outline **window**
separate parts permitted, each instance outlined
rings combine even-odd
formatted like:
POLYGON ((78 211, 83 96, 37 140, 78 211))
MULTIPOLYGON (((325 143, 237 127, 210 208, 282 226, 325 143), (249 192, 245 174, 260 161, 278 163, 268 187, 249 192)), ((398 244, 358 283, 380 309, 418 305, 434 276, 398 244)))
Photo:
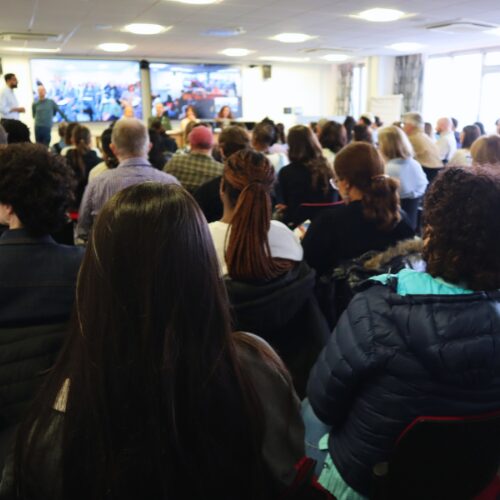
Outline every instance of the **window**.
POLYGON ((357 118, 364 112, 366 111, 367 99, 367 91, 366 70, 365 65, 358 65, 353 68, 353 74, 351 92, 351 106, 349 114, 357 118))

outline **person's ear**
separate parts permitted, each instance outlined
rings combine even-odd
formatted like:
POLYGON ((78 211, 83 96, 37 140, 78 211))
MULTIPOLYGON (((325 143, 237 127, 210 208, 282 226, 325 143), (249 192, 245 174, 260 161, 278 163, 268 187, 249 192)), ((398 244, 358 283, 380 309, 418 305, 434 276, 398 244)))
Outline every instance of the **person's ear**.
POLYGON ((110 143, 110 148, 116 158, 117 155, 117 150, 116 146, 112 143, 110 143))
POLYGON ((148 153, 150 152, 153 146, 153 145, 150 141, 148 148, 148 153))

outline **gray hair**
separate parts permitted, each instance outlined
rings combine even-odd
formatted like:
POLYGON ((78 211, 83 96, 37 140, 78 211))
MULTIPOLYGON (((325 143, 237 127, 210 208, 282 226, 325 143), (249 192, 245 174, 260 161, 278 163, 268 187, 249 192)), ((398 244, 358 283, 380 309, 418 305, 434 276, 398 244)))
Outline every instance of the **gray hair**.
POLYGON ((135 118, 122 118, 115 123, 112 133, 111 141, 116 147, 118 155, 133 157, 147 157, 150 140, 147 128, 141 121, 135 118))
POLYGON ((424 121, 422 115, 418 113, 414 112, 408 112, 410 113, 405 113, 402 118, 403 118, 403 123, 407 123, 416 127, 422 130, 424 127, 424 121))

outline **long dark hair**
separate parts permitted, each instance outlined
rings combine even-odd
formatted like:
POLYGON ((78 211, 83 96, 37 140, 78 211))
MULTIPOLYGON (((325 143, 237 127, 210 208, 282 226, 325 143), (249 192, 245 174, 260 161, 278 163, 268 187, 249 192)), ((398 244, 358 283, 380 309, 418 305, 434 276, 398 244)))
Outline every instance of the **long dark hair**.
POLYGON ((53 406, 64 384, 70 385, 63 419, 60 471, 62 482, 61 498, 75 500, 91 499, 182 498, 252 499, 269 498, 272 494, 262 456, 264 426, 263 411, 252 382, 241 363, 231 331, 227 298, 207 224, 194 199, 181 187, 147 183, 128 188, 115 195, 102 209, 96 221, 78 279, 75 312, 71 322, 69 336, 55 366, 18 433, 15 457, 15 483, 21 498, 36 498, 40 494, 29 474, 46 469, 47 457, 38 453, 53 422, 53 406))
POLYGON ((334 169, 338 179, 347 181, 351 185, 360 190, 363 195, 362 201, 364 218, 374 222, 380 230, 391 231, 401 218, 399 208, 398 182, 384 174, 384 163, 381 155, 375 147, 365 142, 353 142, 342 149, 334 159, 334 169))
POLYGON ((88 175, 87 168, 83 157, 91 150, 91 138, 92 138, 90 130, 86 126, 78 125, 73 130, 72 138, 75 149, 69 152, 68 158, 73 164, 75 171, 80 178, 86 179, 88 175))
POLYGON ((287 140, 289 147, 288 157, 292 163, 300 163, 306 166, 310 172, 312 180, 312 187, 320 189, 326 194, 330 188, 329 181, 333 176, 332 170, 322 153, 321 147, 315 135, 310 128, 302 125, 297 125, 289 129, 287 140))
POLYGON ((334 153, 338 153, 347 143, 347 133, 345 127, 341 124, 334 121, 328 121, 321 129, 319 136, 319 141, 322 147, 328 149, 334 153))
POLYGON ((273 279, 291 269, 292 265, 291 261, 272 258, 268 239, 271 217, 271 199, 270 195, 275 179, 274 169, 265 155, 252 150, 247 149, 236 152, 227 159, 225 163, 223 177, 223 188, 234 208, 234 212, 231 222, 231 229, 225 255, 229 276, 234 279, 244 281, 267 280, 273 279))

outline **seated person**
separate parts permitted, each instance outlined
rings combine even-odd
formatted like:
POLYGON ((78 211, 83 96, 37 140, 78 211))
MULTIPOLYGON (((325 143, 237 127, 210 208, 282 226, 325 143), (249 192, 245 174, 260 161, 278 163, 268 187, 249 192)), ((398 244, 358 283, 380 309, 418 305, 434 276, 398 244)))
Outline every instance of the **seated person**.
POLYGON ((110 127, 103 131, 101 138, 101 152, 103 161, 91 169, 89 173, 89 181, 106 171, 118 167, 119 162, 111 149, 112 128, 110 127))
POLYGON ((334 121, 329 121, 322 127, 318 138, 322 148, 323 155, 329 162, 332 167, 336 155, 347 143, 347 135, 345 127, 341 124, 334 121))
POLYGON ((384 173, 384 161, 375 147, 364 142, 354 142, 341 150, 336 156, 334 164, 336 183, 344 204, 324 210, 313 220, 303 240, 304 256, 309 265, 315 269, 319 275, 329 273, 343 261, 357 257, 370 250, 383 250, 401 240, 413 237, 414 232, 404 213, 400 211, 398 192, 398 183, 384 173))
POLYGON ((84 500, 100 498, 139 499, 221 499, 281 499, 296 477, 294 465, 303 455, 303 427, 298 410, 299 404, 287 372, 278 356, 264 341, 250 334, 232 331, 229 306, 206 222, 195 202, 181 187, 150 182, 132 186, 119 192, 101 210, 83 262, 77 289, 77 312, 71 322, 68 343, 18 433, 15 456, 22 474, 15 474, 13 460, 7 463, 0 488, 0 498, 12 498, 22 491, 25 498, 84 500))
POLYGON ((449 166, 458 166, 463 167, 472 166, 472 157, 470 149, 472 145, 480 136, 480 132, 479 128, 475 125, 470 125, 464 127, 459 140, 461 147, 458 149, 449 162, 449 166))
POLYGON ((167 112, 162 102, 157 102, 155 105, 155 114, 148 119, 148 128, 153 128, 153 123, 158 122, 160 125, 163 132, 167 131, 172 130, 172 126, 167 112))
POLYGON ((473 165, 496 165, 500 164, 500 137, 497 135, 483 135, 478 138, 471 146, 470 152, 472 157, 472 161, 473 165))
POLYGON ((335 495, 342 491, 344 499, 360 499, 370 495, 373 465, 388 460, 398 436, 418 416, 460 416, 499 411, 500 375, 500 301, 498 291, 500 284, 500 217, 500 176, 497 172, 455 168, 449 168, 437 176, 426 194, 424 208, 424 259, 428 265, 426 273, 406 269, 395 275, 383 275, 371 280, 372 286, 357 295, 341 318, 311 373, 308 385, 308 398, 316 416, 331 428, 329 435, 321 439, 319 447, 328 451, 319 481, 335 495))
POLYGON ((162 151, 174 154, 178 148, 176 141, 172 138, 167 135, 165 130, 160 120, 156 119, 151 122, 149 129, 154 131, 159 134, 161 139, 162 151))
POLYGON ((195 193, 196 189, 206 182, 222 174, 223 165, 213 159, 211 154, 214 143, 214 139, 213 134, 210 128, 201 125, 194 127, 188 137, 190 148, 188 154, 175 154, 164 167, 164 171, 176 177, 183 187, 191 193, 195 193))
POLYGON ((265 154, 268 159, 277 173, 286 165, 289 163, 287 154, 282 152, 271 152, 271 147, 277 142, 278 134, 274 122, 266 119, 256 125, 252 131, 252 147, 257 151, 265 154))
MULTIPOLYGON (((194 196, 205 216, 208 222, 213 222, 222 218, 223 214, 223 206, 220 194, 220 187, 222 176, 218 176, 202 185, 195 191, 194 196)), ((218 140, 218 144, 221 157, 224 160, 236 152, 250 147, 250 137, 248 132, 245 127, 234 125, 225 128, 220 134, 218 140)))
POLYGON ((66 122, 62 122, 58 125, 58 129, 59 141, 52 145, 52 151, 57 154, 60 154, 63 148, 64 148, 68 145, 65 142, 66 128, 67 130, 68 123, 66 122))
POLYGON ((83 250, 77 247, 57 244, 50 235, 67 223, 67 212, 72 194, 73 179, 63 160, 51 153, 43 145, 16 144, 0 149, 0 223, 9 226, 0 238, 0 338, 0 435, 6 426, 15 424, 43 379, 41 375, 52 365, 61 346, 64 326, 70 315, 74 300, 74 291, 83 250))
POLYGON ((13 119, 8 119, 2 118, 0 122, 7 134, 7 138, 8 144, 25 143, 30 143, 30 131, 26 124, 25 124, 19 120, 13 119))
POLYGON ((300 224, 310 217, 304 217, 301 207, 302 203, 317 204, 336 202, 337 194, 330 182, 333 175, 333 171, 327 159, 323 156, 321 147, 317 138, 310 128, 302 125, 296 125, 289 130, 288 137, 290 163, 279 172, 279 194, 280 202, 278 206, 283 222, 292 226, 300 224))

